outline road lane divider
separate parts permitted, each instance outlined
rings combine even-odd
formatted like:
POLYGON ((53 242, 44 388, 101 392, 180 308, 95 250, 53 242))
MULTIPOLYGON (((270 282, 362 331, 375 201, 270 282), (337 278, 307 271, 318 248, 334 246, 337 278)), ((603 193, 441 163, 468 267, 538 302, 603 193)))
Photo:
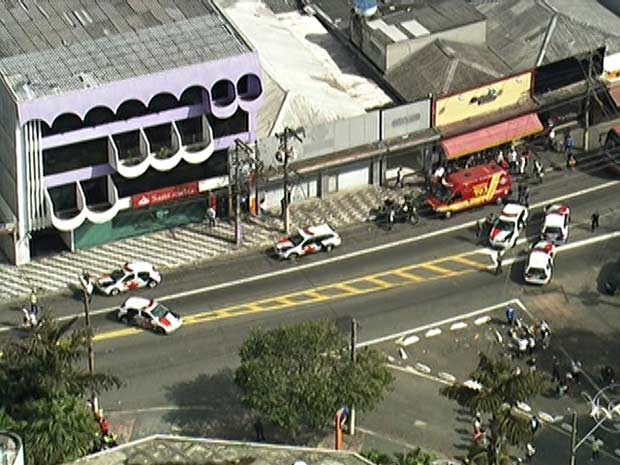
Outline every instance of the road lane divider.
MULTIPOLYGON (((406 286, 417 285, 483 271, 492 271, 496 265, 483 263, 473 258, 489 252, 487 247, 468 252, 372 274, 335 283, 270 297, 252 302, 239 304, 186 316, 184 320, 185 326, 216 321, 301 307, 332 300, 344 299, 406 286), (434 274, 423 276, 419 274, 420 270, 434 274)), ((620 237, 620 231, 610 233, 574 242, 558 247, 558 254, 565 251, 620 237)), ((141 332, 133 327, 117 330, 96 334, 94 338, 96 342, 112 339, 133 336, 141 332)), ((526 259, 528 255, 523 255, 504 260, 503 265, 508 266, 526 259)))
MULTIPOLYGON (((473 220, 456 225, 407 238, 374 246, 369 248, 331 257, 315 262, 303 264, 290 268, 273 271, 266 273, 190 290, 171 294, 159 297, 159 301, 164 302, 190 296, 197 295, 279 276, 327 265, 331 263, 367 255, 384 250, 417 242, 475 226, 479 220, 473 220)), ((620 180, 613 180, 602 184, 579 190, 574 192, 531 204, 530 210, 609 188, 619 184, 620 180)), ((91 316, 106 314, 116 309, 117 306, 94 310, 90 311, 91 316)), ((83 314, 79 313, 59 317, 58 320, 65 321, 76 317, 81 318, 83 314)), ((1 326, 0 332, 10 331, 15 326, 1 326)))

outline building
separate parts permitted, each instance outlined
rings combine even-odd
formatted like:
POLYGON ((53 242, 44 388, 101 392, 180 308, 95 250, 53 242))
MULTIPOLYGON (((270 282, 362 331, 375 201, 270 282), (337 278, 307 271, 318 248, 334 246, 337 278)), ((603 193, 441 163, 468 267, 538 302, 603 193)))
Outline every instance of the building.
POLYGON ((237 137, 252 144, 256 139, 257 113, 263 101, 263 85, 257 53, 211 0, 181 0, 174 2, 134 2, 127 0, 81 4, 40 0, 26 0, 0 4, 0 223, 9 223, 11 234, 0 236, 0 250, 19 265, 42 253, 84 248, 197 220, 204 216, 207 190, 218 194, 218 208, 223 215, 228 204, 226 190, 218 192, 228 184, 227 149, 237 137))
POLYGON ((181 465, 213 464, 228 465, 240 464, 255 465, 372 465, 372 463, 353 452, 279 445, 273 445, 220 440, 203 439, 163 435, 157 435, 134 441, 71 462, 75 465, 110 465, 170 463, 181 465))

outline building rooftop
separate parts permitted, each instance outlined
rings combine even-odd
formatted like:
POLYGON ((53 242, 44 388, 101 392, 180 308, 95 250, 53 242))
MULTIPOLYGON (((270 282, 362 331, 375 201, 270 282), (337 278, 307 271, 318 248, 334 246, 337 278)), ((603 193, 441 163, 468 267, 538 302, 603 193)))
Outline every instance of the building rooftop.
POLYGON ((140 464, 211 465, 291 465, 297 461, 302 461, 309 465, 373 465, 368 461, 353 452, 310 448, 261 444, 160 435, 155 435, 79 459, 72 464, 79 465, 136 465, 140 464))
MULTIPOLYGON (((510 75, 529 70, 607 45, 609 53, 620 52, 620 17, 594 0, 582 0, 586 4, 591 4, 594 20, 585 14, 587 9, 581 2, 568 2, 561 0, 502 0, 493 2, 481 1, 472 1, 470 7, 477 8, 479 13, 487 18, 487 29, 486 46, 470 45, 444 41, 436 41, 421 49, 385 75, 386 79, 406 100, 411 101, 426 97, 429 93, 444 95, 476 87, 510 75)), ((418 0, 402 0, 401 4, 407 1, 418 5, 418 0)))
POLYGON ((302 13, 298 10, 277 14, 260 0, 250 0, 238 1, 222 0, 221 4, 227 16, 252 44, 259 57, 262 69, 274 82, 273 89, 278 88, 286 94, 284 100, 280 101, 281 92, 276 91, 278 98, 261 111, 260 118, 266 118, 274 123, 265 126, 272 134, 285 126, 305 125, 312 126, 363 114, 368 110, 392 103, 390 97, 373 81, 365 75, 348 49, 339 42, 337 38, 330 34, 316 18, 302 13))
POLYGON ((386 78, 395 89, 408 101, 413 101, 427 97, 430 92, 436 95, 444 95, 458 92, 475 87, 481 83, 494 81, 502 78, 510 73, 510 67, 495 55, 491 50, 484 46, 470 45, 450 41, 436 40, 417 52, 397 67, 386 74, 386 78), (415 75, 415 79, 410 78, 415 75))
POLYGON ((368 27, 382 32, 380 36, 384 43, 388 44, 411 39, 452 29, 476 22, 482 21, 486 18, 475 8, 461 0, 439 0, 422 4, 417 2, 401 6, 384 6, 380 8, 378 14, 368 21, 368 27))
POLYGON ((124 0, 100 2, 61 2, 50 0, 8 0, 0 3, 0 73, 21 102, 45 96, 54 95, 199 63, 216 60, 248 52, 250 48, 212 4, 210 0, 158 0, 148 1, 124 0))

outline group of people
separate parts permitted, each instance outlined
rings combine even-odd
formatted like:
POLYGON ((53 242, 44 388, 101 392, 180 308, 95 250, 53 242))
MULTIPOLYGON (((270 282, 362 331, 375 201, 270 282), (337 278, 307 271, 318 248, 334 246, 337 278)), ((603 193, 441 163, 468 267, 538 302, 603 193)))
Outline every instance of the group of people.
POLYGON ((524 358, 527 354, 530 358, 527 363, 532 371, 536 370, 536 360, 533 356, 537 348, 548 349, 551 337, 551 331, 549 323, 545 320, 541 320, 537 325, 528 325, 516 316, 516 308, 510 305, 506 310, 506 321, 509 326, 508 335, 514 345, 515 353, 518 358, 524 358))

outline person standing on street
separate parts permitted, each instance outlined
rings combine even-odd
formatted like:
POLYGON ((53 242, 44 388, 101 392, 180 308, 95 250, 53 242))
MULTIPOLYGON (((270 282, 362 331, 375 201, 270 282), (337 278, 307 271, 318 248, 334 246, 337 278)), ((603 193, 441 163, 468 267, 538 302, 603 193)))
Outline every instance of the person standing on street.
POLYGON ((519 157, 519 174, 524 176, 526 168, 527 164, 527 159, 524 153, 522 153, 519 157))
POLYGON ((531 443, 527 443, 526 448, 526 457, 527 463, 531 464, 534 456, 536 452, 536 450, 531 443))
POLYGON ((512 306, 507 307, 505 314, 506 316, 507 323, 509 326, 513 326, 516 316, 516 309, 512 306))
POLYGON ((496 262, 495 275, 500 275, 502 272, 502 256, 503 254, 501 250, 498 250, 497 253, 496 258, 496 262))
POLYGON ((534 169, 536 176, 540 183, 544 182, 543 181, 544 173, 544 168, 541 162, 537 159, 535 159, 534 162, 534 169))
POLYGON ((260 418, 257 418, 254 424, 254 427, 256 435, 256 441, 259 442, 265 442, 264 429, 262 422, 260 418))
POLYGON ((552 376, 552 381, 554 382, 558 382, 558 384, 561 380, 560 366, 559 361, 558 361, 556 356, 553 357, 552 376))
POLYGON ((594 437, 592 439, 592 443, 591 447, 592 455, 591 459, 594 460, 598 460, 600 456, 600 450, 604 443, 601 439, 594 437))
POLYGON ((397 187, 402 188, 403 186, 402 167, 398 167, 397 171, 396 172, 396 176, 395 187, 397 187))
POLYGON ((482 234, 483 227, 485 220, 481 220, 483 219, 476 221, 475 228, 475 232, 476 238, 479 238, 482 234))
POLYGON ((214 208, 210 206, 209 206, 206 213, 208 224, 208 228, 212 228, 216 226, 216 212, 214 208))
POLYGON ((539 428, 540 427, 540 423, 536 415, 535 415, 531 417, 530 422, 530 427, 532 434, 535 434, 539 428))
POLYGON ((600 227, 599 226, 599 221, 600 215, 598 211, 599 210, 597 210, 593 212, 591 216, 591 231, 594 232, 596 228, 600 227))
POLYGON ((33 288, 31 291, 30 298, 30 309, 31 313, 38 313, 38 298, 36 292, 37 291, 33 288))
POLYGON ((582 363, 578 360, 573 360, 571 363, 571 369, 572 377, 575 383, 578 384, 580 383, 580 379, 582 370, 582 363))

